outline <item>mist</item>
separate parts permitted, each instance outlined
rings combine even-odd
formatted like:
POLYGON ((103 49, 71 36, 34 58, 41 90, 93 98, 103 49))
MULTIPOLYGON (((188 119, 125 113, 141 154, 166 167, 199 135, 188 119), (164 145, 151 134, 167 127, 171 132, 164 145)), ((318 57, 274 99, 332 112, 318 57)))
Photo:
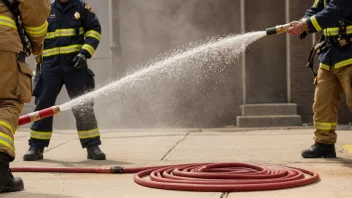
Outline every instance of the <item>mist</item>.
MULTIPOLYGON (((236 61, 226 64, 224 60, 218 60, 216 68, 223 68, 217 72, 183 76, 166 78, 161 74, 145 80, 132 90, 125 90, 122 96, 107 96, 96 99, 95 109, 100 127, 109 128, 137 128, 174 127, 219 127, 235 124, 236 112, 242 102, 241 83, 241 69, 236 61)), ((116 66, 119 72, 117 76, 122 77, 132 73, 139 69, 143 68, 150 59, 154 59, 167 51, 178 48, 193 42, 205 41, 211 37, 222 35, 228 35, 234 33, 234 10, 237 6, 230 6, 235 1, 227 0, 216 1, 206 0, 175 0, 171 1, 159 0, 146 1, 140 0, 121 0, 120 5, 120 22, 122 58, 116 66)), ((236 58, 240 64, 240 59, 236 58)))

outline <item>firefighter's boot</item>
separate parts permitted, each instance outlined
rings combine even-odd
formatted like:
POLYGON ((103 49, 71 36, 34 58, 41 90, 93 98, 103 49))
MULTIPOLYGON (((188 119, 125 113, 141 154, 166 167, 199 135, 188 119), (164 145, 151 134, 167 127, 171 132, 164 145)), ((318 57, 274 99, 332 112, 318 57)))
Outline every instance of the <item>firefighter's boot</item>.
POLYGON ((25 155, 24 154, 23 160, 26 161, 34 161, 41 160, 43 159, 43 155, 44 149, 42 148, 38 148, 31 146, 25 155))
POLYGON ((310 147, 312 148, 307 149, 302 151, 302 157, 305 158, 323 158, 321 157, 328 158, 336 158, 336 153, 334 144, 329 144, 315 143, 315 144, 310 147))
POLYGON ((9 167, 9 164, 12 158, 5 153, 0 153, 0 192, 11 192, 20 191, 24 189, 24 184, 21 178, 15 177, 14 178, 9 167))
POLYGON ((106 159, 106 155, 101 151, 98 145, 94 145, 87 147, 87 153, 88 153, 87 157, 88 159, 97 160, 104 160, 106 159))

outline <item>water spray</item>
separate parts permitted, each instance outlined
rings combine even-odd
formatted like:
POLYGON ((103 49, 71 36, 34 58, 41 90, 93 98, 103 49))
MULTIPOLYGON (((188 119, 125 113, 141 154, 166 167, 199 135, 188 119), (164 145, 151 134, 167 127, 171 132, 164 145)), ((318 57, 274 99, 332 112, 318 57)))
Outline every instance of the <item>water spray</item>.
POLYGON ((50 117, 54 115, 59 113, 61 110, 59 106, 53 106, 39 111, 33 112, 23 116, 19 117, 18 124, 20 126, 29 123, 37 121, 45 118, 50 117))
POLYGON ((292 26, 289 24, 285 24, 283 25, 279 25, 274 27, 268 28, 266 30, 267 35, 280 34, 284 33, 288 31, 288 27, 289 28, 292 26))
MULTIPOLYGON (((104 93, 111 92, 109 91, 117 89, 125 84, 132 83, 134 79, 142 78, 149 73, 158 70, 165 70, 168 66, 172 66, 184 59, 187 60, 191 57, 193 57, 192 54, 201 54, 206 48, 213 49, 222 50, 223 45, 233 49, 242 49, 238 52, 245 50, 245 47, 244 49, 233 47, 238 42, 243 41, 243 37, 245 37, 246 46, 264 36, 265 36, 265 32, 263 31, 259 32, 249 33, 254 36, 248 37, 250 36, 240 35, 236 37, 229 36, 217 42, 212 42, 206 43, 190 49, 181 53, 177 54, 170 58, 165 59, 155 63, 149 67, 146 68, 129 76, 124 77, 118 81, 93 92, 91 92, 69 102, 69 103, 60 106, 54 106, 38 111, 19 117, 18 126, 43 119, 54 115, 62 111, 69 109, 85 100, 96 97, 104 93)), ((292 25, 288 24, 283 24, 285 25, 280 25, 266 29, 266 35, 281 34, 287 32, 289 27, 292 25)), ((226 50, 221 52, 226 53, 226 50)), ((244 47, 241 45, 237 47, 244 47)))

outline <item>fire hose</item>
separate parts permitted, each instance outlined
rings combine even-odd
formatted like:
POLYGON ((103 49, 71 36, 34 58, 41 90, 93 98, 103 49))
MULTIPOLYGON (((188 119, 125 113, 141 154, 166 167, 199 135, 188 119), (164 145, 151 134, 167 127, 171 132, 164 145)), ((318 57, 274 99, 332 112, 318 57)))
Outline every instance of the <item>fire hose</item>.
MULTIPOLYGON (((146 187, 169 190, 197 191, 208 192, 230 192, 249 191, 272 190, 290 188, 302 186, 314 183, 319 180, 319 174, 315 172, 299 168, 284 166, 238 163, 217 163, 214 162, 210 163, 198 163, 174 165, 147 167, 126 168, 118 166, 107 168, 95 168, 49 167, 11 167, 12 172, 38 172, 81 173, 99 173, 112 174, 135 173, 134 177, 134 181, 138 184, 146 187)), ((19 117, 19 125, 23 125, 35 121, 54 115, 60 112, 60 106, 55 106, 19 117)))
POLYGON ((195 163, 193 164, 185 164, 165 166, 126 168, 121 167, 101 168, 77 168, 57 167, 53 168, 47 167, 24 167, 10 168, 14 172, 48 172, 71 173, 109 173, 113 174, 132 173, 136 173, 133 180, 138 184, 146 187, 169 190, 195 191, 210 192, 231 192, 250 191, 273 190, 297 187, 311 184, 319 180, 319 176, 316 172, 298 168, 268 165, 258 165, 242 163, 195 163), (149 179, 144 178, 149 177, 149 179))

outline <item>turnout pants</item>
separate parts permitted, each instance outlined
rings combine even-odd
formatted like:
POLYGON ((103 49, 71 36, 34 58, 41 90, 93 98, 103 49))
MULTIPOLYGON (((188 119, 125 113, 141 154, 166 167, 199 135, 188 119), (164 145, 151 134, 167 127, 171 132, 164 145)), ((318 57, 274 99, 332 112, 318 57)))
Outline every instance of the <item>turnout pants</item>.
POLYGON ((314 125, 316 129, 314 138, 315 142, 327 144, 335 144, 337 139, 337 135, 335 131, 337 125, 338 117, 338 112, 341 99, 344 93, 346 94, 346 98, 347 104, 350 110, 352 110, 352 94, 351 81, 352 65, 348 65, 340 68, 331 67, 330 71, 326 70, 320 68, 317 76, 315 79, 315 87, 316 85, 315 94, 313 107, 314 117, 314 125))
MULTIPOLYGON (((36 97, 35 104, 36 105, 35 112, 55 105, 56 100, 64 83, 71 100, 87 92, 94 90, 95 86, 94 77, 94 73, 88 67, 74 72, 57 72, 43 71, 40 75, 33 92, 36 97)), ((101 144, 99 131, 96 118, 94 112, 94 104, 93 100, 90 100, 81 105, 72 108, 73 113, 76 120, 76 125, 78 132, 78 134, 82 147, 85 148, 91 145, 99 145, 101 144)), ((51 138, 53 126, 53 117, 49 117, 32 123, 30 128, 31 132, 29 141, 29 145, 38 148, 48 147, 51 138)))
POLYGON ((32 79, 32 70, 28 65, 23 62, 18 61, 18 56, 16 53, 8 51, 0 50, 0 72, 1 76, 0 81, 0 145, 0 152, 6 153, 14 159, 15 157, 14 135, 18 127, 18 120, 19 116, 23 109, 24 103, 30 102, 32 95, 32 79))

